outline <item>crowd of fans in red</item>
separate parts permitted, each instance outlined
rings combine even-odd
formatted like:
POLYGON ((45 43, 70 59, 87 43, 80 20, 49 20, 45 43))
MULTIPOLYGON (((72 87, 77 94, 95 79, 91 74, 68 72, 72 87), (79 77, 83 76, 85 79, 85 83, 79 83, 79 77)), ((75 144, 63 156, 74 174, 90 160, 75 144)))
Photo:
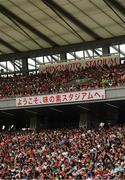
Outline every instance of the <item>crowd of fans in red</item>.
POLYGON ((56 180, 61 179, 70 179, 79 180, 83 179, 90 180, 110 179, 121 180, 125 179, 125 129, 121 127, 111 127, 108 129, 103 128, 94 130, 75 129, 41 130, 40 132, 30 131, 11 132, 5 133, 0 133, 0 179, 52 179, 56 180))
POLYGON ((102 67, 91 67, 84 69, 78 69, 74 71, 64 70, 66 71, 57 72, 51 73, 53 74, 47 73, 41 73, 37 75, 16 75, 12 77, 0 77, 0 92, 1 98, 7 97, 24 96, 38 95, 43 94, 58 93, 71 91, 75 91, 92 89, 96 89, 115 86, 121 86, 125 85, 125 64, 121 65, 118 65, 109 67, 106 65, 102 67), (81 84, 77 84, 77 86, 67 84, 73 80, 86 79, 91 79, 91 81, 86 81, 81 84))

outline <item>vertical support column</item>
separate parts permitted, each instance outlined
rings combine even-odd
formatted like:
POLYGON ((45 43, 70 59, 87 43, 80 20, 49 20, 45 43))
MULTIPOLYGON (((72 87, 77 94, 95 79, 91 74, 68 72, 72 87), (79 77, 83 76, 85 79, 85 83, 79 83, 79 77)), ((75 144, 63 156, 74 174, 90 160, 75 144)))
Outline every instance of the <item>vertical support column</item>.
POLYGON ((98 127, 100 123, 99 117, 95 116, 97 115, 89 111, 87 112, 81 112, 80 115, 79 128, 83 128, 92 129, 98 127))
POLYGON ((122 110, 122 107, 119 111, 119 121, 122 126, 125 127, 125 114, 124 107, 122 110))
POLYGON ((90 122, 91 120, 89 113, 85 112, 84 113, 80 113, 80 119, 79 124, 79 128, 90 128, 91 124, 90 122))
POLYGON ((38 115, 34 115, 30 117, 30 128, 35 130, 38 131, 42 128, 47 128, 48 126, 48 119, 45 117, 40 116, 37 114, 38 115))
POLYGON ((119 113, 118 109, 114 109, 113 112, 113 119, 115 122, 116 123, 120 122, 119 121, 119 113))
POLYGON ((109 55, 110 53, 110 51, 109 46, 103 46, 102 49, 102 53, 105 57, 105 55, 109 55))
POLYGON ((37 116, 32 116, 30 119, 30 128, 36 130, 37 128, 37 116))
POLYGON ((27 75, 28 73, 28 59, 29 58, 26 57, 22 58, 22 70, 24 75, 27 75))
POLYGON ((111 124, 115 124, 119 122, 119 109, 118 109, 114 107, 113 107, 109 104, 107 108, 107 121, 113 123, 111 124))
POLYGON ((61 53, 60 56, 60 61, 62 62, 66 60, 67 59, 66 54, 67 53, 61 53))

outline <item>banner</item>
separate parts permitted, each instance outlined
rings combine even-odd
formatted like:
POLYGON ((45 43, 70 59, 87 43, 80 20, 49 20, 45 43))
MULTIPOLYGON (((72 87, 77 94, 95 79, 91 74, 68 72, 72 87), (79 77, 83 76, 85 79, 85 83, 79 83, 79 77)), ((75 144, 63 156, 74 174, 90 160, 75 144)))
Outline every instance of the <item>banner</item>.
POLYGON ((111 66, 111 65, 113 66, 121 63, 120 62, 119 56, 107 56, 105 57, 101 57, 93 59, 77 60, 68 62, 58 63, 46 65, 40 65, 39 67, 39 71, 44 73, 48 72, 52 74, 54 72, 65 71, 67 69, 71 71, 77 70, 78 68, 81 69, 81 68, 85 69, 85 68, 94 66, 96 67, 106 65, 111 66))
POLYGON ((72 92, 64 93, 54 94, 46 95, 36 96, 24 97, 16 98, 16 106, 26 106, 41 105, 58 104, 62 103, 66 103, 77 102, 93 100, 98 100, 105 99, 105 91, 104 89, 101 89, 97 90, 81 91, 76 92, 72 92))

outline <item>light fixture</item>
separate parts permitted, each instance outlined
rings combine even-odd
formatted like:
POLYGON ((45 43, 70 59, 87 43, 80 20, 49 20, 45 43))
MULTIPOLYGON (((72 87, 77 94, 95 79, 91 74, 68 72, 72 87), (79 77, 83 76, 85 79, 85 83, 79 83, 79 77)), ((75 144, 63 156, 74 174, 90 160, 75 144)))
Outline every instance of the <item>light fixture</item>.
POLYGON ((114 108, 118 109, 120 107, 110 104, 111 103, 107 103, 105 104, 114 108))
POLYGON ((63 112, 63 111, 52 107, 49 109, 51 109, 58 112, 63 112))
POLYGON ((89 109, 80 105, 77 105, 77 107, 78 107, 85 110, 89 111, 89 109))

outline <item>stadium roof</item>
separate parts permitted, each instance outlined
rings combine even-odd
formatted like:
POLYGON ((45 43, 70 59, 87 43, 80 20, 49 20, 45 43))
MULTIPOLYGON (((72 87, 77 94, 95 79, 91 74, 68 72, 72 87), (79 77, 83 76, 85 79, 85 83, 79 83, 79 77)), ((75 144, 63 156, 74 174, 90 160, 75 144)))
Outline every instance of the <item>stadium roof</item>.
POLYGON ((107 42, 104 40, 110 40, 113 44, 115 40, 118 43, 125 43, 125 0, 62 0, 0 0, 0 57, 11 53, 30 52, 33 50, 57 48, 62 48, 70 46, 74 44, 85 44, 89 42, 107 42))
MULTIPOLYGON (((118 50, 122 56, 119 57, 125 57, 125 0, 0 0, 0 61, 7 59, 9 62, 4 62, 0 62, 0 72, 3 69, 8 72, 12 72, 20 70, 20 62, 14 62, 9 60, 14 60, 13 57, 18 59, 26 56, 32 58, 36 55, 55 55, 59 52, 63 52, 65 51, 70 52, 69 55, 72 59, 74 55, 80 56, 80 54, 71 54, 75 50, 81 50, 80 46, 81 47, 86 50, 87 57, 91 57, 90 56, 92 52, 88 49, 94 48, 98 48, 98 54, 101 50, 99 48, 105 45, 110 46, 111 44, 111 51, 117 54, 118 50), (119 44, 124 44, 121 46, 116 46, 119 44), (7 63, 8 63, 8 70, 7 67, 7 63)), ((52 111, 64 112, 75 111, 80 111, 80 108, 96 112, 97 108, 100 112, 106 109, 106 103, 97 105, 95 104, 86 104, 82 107, 78 106, 73 108, 72 106, 56 108, 49 107, 49 111, 52 116, 52 111)), ((13 113, 9 111, 6 112, 2 111, 1 114, 13 116, 19 115, 25 115, 25 110, 14 111, 13 113)), ((115 102, 115 101, 109 104, 108 105, 124 110, 125 102, 115 102)), ((28 64, 31 69, 37 67, 33 61, 35 60, 30 58, 28 64)), ((35 111, 29 110, 26 112, 33 113, 41 113, 41 109, 37 109, 33 110, 35 111)), ((48 108, 42 108, 42 114, 44 113, 48 115, 48 108)), ((38 66, 42 61, 39 59, 37 59, 38 66)), ((48 56, 45 62, 50 61, 48 56)), ((56 56, 53 56, 54 60, 56 60, 56 56)), ((8 118, 5 117, 4 120, 8 118)))

